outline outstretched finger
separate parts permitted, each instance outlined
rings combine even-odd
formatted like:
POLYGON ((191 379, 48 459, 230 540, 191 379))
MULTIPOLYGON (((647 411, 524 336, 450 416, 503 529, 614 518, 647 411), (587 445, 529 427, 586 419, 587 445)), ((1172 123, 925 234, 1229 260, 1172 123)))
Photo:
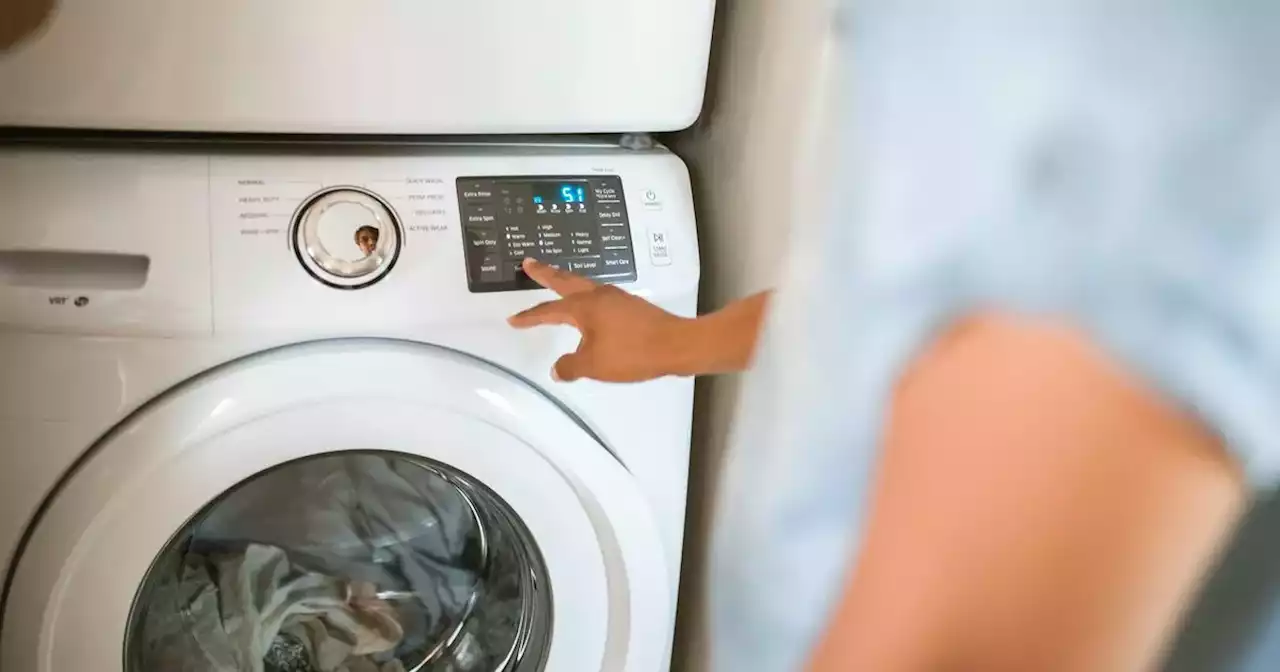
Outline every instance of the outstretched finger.
POLYGON ((563 299, 538 304, 509 317, 507 322, 513 327, 521 329, 544 325, 568 325, 577 327, 577 323, 572 313, 571 306, 563 299))
POLYGON ((592 290, 596 286, 594 282, 588 279, 537 261, 527 257, 522 264, 523 272, 540 285, 555 292, 564 297, 592 290))

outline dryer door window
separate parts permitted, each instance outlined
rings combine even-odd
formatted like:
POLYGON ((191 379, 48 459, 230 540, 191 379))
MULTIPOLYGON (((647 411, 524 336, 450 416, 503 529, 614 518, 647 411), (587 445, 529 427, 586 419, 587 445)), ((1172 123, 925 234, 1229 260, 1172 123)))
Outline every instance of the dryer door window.
POLYGON ((552 608, 546 565, 525 523, 499 495, 458 469, 419 457, 395 453, 351 452, 304 458, 251 477, 202 510, 166 546, 148 572, 130 618, 126 657, 131 670, 254 670, 288 672, 448 670, 452 672, 538 669, 549 643, 552 608))

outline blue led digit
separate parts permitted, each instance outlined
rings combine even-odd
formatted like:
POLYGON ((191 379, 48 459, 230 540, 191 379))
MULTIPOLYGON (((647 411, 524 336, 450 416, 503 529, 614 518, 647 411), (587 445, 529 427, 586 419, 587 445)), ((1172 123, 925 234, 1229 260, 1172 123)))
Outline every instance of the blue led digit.
POLYGON ((543 197, 541 196, 534 196, 533 199, 533 203, 535 204, 539 204, 543 203, 543 197))
POLYGON ((574 202, 574 194, 572 185, 562 185, 560 191, 562 199, 565 203, 570 203, 574 202))
POLYGON ((580 186, 577 189, 577 203, 585 203, 585 191, 584 187, 580 186))

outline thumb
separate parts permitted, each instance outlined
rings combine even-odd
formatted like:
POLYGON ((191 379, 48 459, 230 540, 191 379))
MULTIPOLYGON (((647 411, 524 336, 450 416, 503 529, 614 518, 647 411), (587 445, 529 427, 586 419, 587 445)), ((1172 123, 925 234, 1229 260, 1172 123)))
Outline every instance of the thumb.
POLYGON ((579 351, 562 356, 558 359, 553 366, 552 373, 553 380, 564 382, 571 382, 587 376, 587 371, 585 365, 586 361, 579 351))

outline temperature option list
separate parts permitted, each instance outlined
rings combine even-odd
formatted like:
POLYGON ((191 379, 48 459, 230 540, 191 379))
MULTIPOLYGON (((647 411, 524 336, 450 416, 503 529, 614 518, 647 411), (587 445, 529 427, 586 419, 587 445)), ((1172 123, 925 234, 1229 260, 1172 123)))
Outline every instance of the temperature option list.
POLYGON ((636 280, 635 260, 621 181, 618 176, 540 177, 466 177, 456 180, 465 248, 469 289, 473 292, 513 291, 538 287, 521 271, 520 264, 527 256, 602 282, 621 283, 636 280))

